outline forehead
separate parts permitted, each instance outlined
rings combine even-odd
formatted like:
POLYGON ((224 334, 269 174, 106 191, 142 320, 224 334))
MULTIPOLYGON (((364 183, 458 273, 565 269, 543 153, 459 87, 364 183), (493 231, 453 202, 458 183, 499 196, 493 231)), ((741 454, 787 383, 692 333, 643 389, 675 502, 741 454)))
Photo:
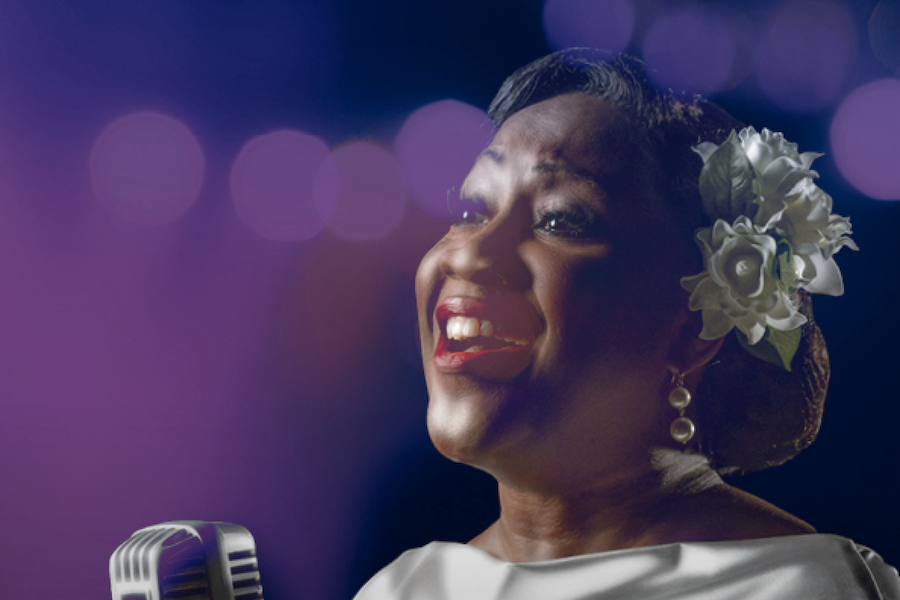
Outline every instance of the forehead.
POLYGON ((603 200, 603 212, 616 220, 623 229, 645 228, 648 220, 655 221, 667 218, 668 208, 654 185, 650 172, 654 167, 643 140, 646 134, 621 110, 596 97, 578 93, 557 96, 527 107, 512 115, 500 128, 490 147, 481 155, 463 188, 477 187, 485 180, 503 172, 514 181, 544 182, 548 185, 570 185, 587 180, 595 184, 593 193, 603 200), (563 172, 570 176, 565 178, 552 178, 551 174, 563 172), (536 174, 543 174, 547 179, 533 178, 536 174))
POLYGON ((502 153, 506 151, 524 151, 541 160, 566 163, 587 170, 600 179, 629 171, 636 149, 636 131, 624 112, 598 98, 582 94, 565 94, 530 106, 514 114, 502 125, 491 147, 502 153))

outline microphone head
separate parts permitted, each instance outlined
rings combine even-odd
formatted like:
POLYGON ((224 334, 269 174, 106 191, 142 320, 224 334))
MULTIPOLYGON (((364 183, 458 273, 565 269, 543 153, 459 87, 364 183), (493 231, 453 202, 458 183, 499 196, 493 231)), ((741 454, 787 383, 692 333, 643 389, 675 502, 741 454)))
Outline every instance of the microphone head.
POLYGON ((111 554, 109 568, 113 600, 263 600, 254 539, 246 528, 231 523, 198 521, 171 521, 138 530, 111 554))

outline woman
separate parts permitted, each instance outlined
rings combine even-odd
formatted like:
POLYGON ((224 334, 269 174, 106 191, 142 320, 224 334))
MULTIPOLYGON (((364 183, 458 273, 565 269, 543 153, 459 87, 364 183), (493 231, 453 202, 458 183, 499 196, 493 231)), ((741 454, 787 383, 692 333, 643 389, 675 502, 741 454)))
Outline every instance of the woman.
POLYGON ((569 50, 535 61, 507 79, 489 110, 498 134, 477 160, 454 202, 456 222, 421 262, 416 281, 421 342, 429 396, 428 429, 441 454, 490 473, 498 482, 501 518, 466 545, 437 543, 407 553, 372 579, 356 597, 363 600, 379 598, 900 598, 897 574, 870 551, 837 536, 817 535, 809 524, 722 482, 720 472, 755 470, 783 462, 813 441, 828 378, 827 356, 819 329, 812 323, 807 292, 841 293, 840 279, 831 255, 850 241, 848 220, 830 214, 830 199, 813 184, 812 153, 802 154, 772 132, 747 130, 715 106, 696 98, 685 101, 656 92, 646 81, 640 62, 623 56, 608 64, 597 52, 569 50))

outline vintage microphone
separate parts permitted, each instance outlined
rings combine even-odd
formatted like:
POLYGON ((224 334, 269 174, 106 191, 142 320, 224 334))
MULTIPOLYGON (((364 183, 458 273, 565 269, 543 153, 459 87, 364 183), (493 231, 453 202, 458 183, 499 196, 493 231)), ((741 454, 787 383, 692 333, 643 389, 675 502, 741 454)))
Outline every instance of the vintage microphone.
POLYGON ((113 600, 263 600, 254 538, 246 528, 231 523, 198 521, 172 521, 140 529, 114 551, 110 558, 109 570, 113 600))

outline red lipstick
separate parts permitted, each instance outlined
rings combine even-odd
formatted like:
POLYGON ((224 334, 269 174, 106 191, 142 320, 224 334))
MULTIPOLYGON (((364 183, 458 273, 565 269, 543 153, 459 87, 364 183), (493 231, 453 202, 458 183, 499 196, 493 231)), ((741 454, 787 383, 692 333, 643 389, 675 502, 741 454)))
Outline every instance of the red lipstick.
MULTIPOLYGON (((449 374, 468 374, 493 380, 508 380, 523 372, 531 363, 531 351, 537 329, 537 320, 533 310, 524 300, 496 297, 488 299, 462 296, 444 298, 435 309, 435 317, 438 339, 433 358, 434 364, 438 371, 449 374), (465 318, 478 333, 469 330, 468 335, 448 334, 448 327, 453 318, 465 318)), ((456 319, 454 325, 458 326, 460 321, 456 319)))

